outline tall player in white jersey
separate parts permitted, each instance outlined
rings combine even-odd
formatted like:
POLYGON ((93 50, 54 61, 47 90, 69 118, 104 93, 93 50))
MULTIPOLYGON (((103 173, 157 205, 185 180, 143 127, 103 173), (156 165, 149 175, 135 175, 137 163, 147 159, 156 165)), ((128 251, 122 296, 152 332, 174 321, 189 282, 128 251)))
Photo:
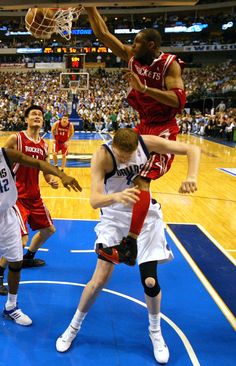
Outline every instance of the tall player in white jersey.
POLYGON ((9 291, 7 300, 3 312, 3 316, 15 321, 17 324, 27 326, 32 324, 32 320, 17 307, 17 295, 20 277, 20 273, 23 259, 23 252, 20 227, 14 206, 17 199, 17 192, 14 174, 12 170, 12 163, 16 162, 21 164, 27 166, 42 170, 45 174, 51 174, 59 177, 62 181, 63 185, 69 189, 69 185, 76 191, 80 191, 81 189, 77 181, 72 177, 68 176, 46 162, 32 158, 12 149, 8 149, 0 148, 0 234, 0 256, 4 256, 7 260, 9 265, 8 280, 9 291))
MULTIPOLYGON (((97 265, 92 277, 83 291, 78 308, 70 324, 63 334, 57 339, 56 346, 57 351, 64 352, 69 349, 81 326, 83 320, 96 298, 111 276, 114 268, 114 264, 99 254, 100 248, 114 248, 128 232, 132 213, 132 205, 139 200, 139 190, 133 185, 132 181, 147 161, 150 152, 180 154, 188 156, 188 172, 186 180, 181 183, 180 192, 197 189, 196 179, 189 179, 190 176, 197 176, 200 153, 200 149, 196 146, 169 141, 159 137, 148 135, 138 137, 132 129, 121 129, 116 132, 112 142, 100 147, 92 158, 91 169, 92 174, 90 202, 93 208, 101 208, 101 218, 95 229, 97 236, 95 247, 98 257, 97 265)), ((161 363, 167 363, 169 358, 169 351, 162 336, 160 324, 160 313, 161 291, 157 276, 157 263, 162 263, 172 259, 172 253, 166 242, 160 206, 155 200, 151 200, 148 215, 138 239, 138 253, 137 257, 142 283, 144 289, 149 319, 149 333, 153 346, 155 359, 161 363)), ((136 262, 128 264, 132 265, 136 262)))

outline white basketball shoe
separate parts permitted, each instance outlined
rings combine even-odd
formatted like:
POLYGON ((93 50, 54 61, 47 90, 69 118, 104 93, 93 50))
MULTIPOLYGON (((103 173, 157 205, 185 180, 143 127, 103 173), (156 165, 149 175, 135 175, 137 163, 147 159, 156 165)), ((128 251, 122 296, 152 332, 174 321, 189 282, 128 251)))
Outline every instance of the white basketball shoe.
POLYGON ((10 319, 14 321, 18 324, 24 326, 28 326, 32 324, 32 320, 25 314, 23 313, 21 309, 17 308, 19 307, 17 305, 16 307, 10 310, 6 310, 6 308, 4 308, 3 312, 3 316, 8 319, 10 319))
POLYGON ((61 336, 57 339, 56 344, 56 348, 58 352, 66 352, 70 348, 73 341, 76 337, 79 330, 69 325, 69 326, 61 336))
POLYGON ((169 351, 167 346, 162 336, 161 331, 153 332, 152 332, 149 327, 149 335, 153 345, 153 349, 155 358, 157 362, 161 364, 165 364, 168 362, 169 358, 169 351))

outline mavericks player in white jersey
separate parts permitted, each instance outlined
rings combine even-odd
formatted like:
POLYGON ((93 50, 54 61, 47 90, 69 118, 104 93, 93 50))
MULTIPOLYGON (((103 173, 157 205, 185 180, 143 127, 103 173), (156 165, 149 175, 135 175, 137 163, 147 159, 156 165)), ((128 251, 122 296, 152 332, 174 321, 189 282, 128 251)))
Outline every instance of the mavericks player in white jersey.
MULTIPOLYGON (((93 208, 101 208, 100 222, 95 229, 97 236, 95 247, 98 257, 97 265, 92 277, 83 291, 78 308, 70 324, 63 334, 57 339, 56 346, 57 351, 64 352, 68 350, 77 334, 86 315, 96 298, 111 276, 115 265, 109 259, 109 250, 106 259, 101 248, 114 250, 115 247, 128 232, 132 213, 132 204, 138 201, 139 190, 133 186, 132 181, 146 163, 150 152, 188 155, 188 172, 186 180, 181 183, 180 192, 186 192, 197 189, 196 179, 199 165, 200 149, 188 144, 182 144, 155 136, 138 136, 132 129, 121 129, 116 132, 112 142, 100 147, 93 156, 91 166, 92 177, 90 202, 93 208)), ((149 319, 149 333, 153 346, 155 359, 161 363, 167 363, 169 358, 169 352, 161 333, 160 320, 160 313, 161 291, 157 276, 157 264, 169 261, 173 256, 166 242, 160 205, 152 200, 149 208, 149 212, 138 240, 138 249, 137 258, 141 279, 145 294, 149 319)), ((124 248, 124 256, 129 257, 126 252, 130 252, 130 248, 124 248)), ((129 262, 130 266, 136 263, 129 262)))
MULTIPOLYGON (((23 255, 23 251, 21 239, 20 225, 14 208, 17 198, 17 190, 16 188, 14 174, 12 170, 12 163, 15 162, 42 170, 47 174, 52 174, 59 177, 62 181, 63 185, 68 188, 70 186, 76 191, 80 191, 81 189, 77 181, 73 178, 60 171, 46 162, 29 157, 16 150, 0 148, 0 234, 0 255, 6 258, 8 262, 8 266, 9 270, 8 275, 8 285, 9 289, 8 296, 3 312, 3 316, 12 320, 21 325, 27 326, 32 324, 32 320, 17 307, 17 295, 20 277, 20 272, 22 264, 23 255)), ((1 281, 2 274, 0 272, 0 286, 4 287, 1 281)))

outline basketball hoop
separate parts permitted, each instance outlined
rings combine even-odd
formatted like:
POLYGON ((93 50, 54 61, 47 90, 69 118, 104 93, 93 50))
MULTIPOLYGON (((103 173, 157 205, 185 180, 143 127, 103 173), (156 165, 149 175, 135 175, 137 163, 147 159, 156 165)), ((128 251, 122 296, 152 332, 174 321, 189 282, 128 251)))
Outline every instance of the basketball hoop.
POLYGON ((59 9, 55 14, 55 18, 54 18, 56 23, 55 28, 55 32, 59 34, 64 38, 68 40, 71 38, 71 34, 72 22, 77 20, 79 17, 81 13, 84 8, 81 6, 74 8, 63 9, 59 9))
POLYGON ((77 81, 70 81, 69 84, 69 90, 71 91, 72 95, 77 95, 79 84, 79 82, 77 81))
POLYGON ((72 22, 78 19, 83 9, 82 5, 75 8, 61 9, 35 8, 30 8, 27 13, 25 18, 26 24, 26 28, 34 37, 39 38, 49 39, 53 33, 57 33, 61 35, 64 39, 70 40, 71 34, 72 22))

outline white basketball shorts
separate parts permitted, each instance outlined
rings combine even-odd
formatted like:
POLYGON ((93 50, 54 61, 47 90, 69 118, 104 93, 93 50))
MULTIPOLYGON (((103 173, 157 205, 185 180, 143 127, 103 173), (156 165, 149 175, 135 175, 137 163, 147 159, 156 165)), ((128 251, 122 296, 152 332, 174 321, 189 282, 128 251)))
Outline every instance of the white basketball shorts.
POLYGON ((13 207, 11 207, 4 212, 0 214, 0 255, 6 258, 10 262, 15 262, 23 260, 23 250, 21 236, 20 225, 15 211, 13 207))
MULTIPOLYGON (((173 254, 167 243, 164 230, 164 224, 162 218, 162 212, 159 203, 154 204, 150 204, 150 208, 141 232, 138 238, 138 253, 137 260, 139 264, 151 261, 158 261, 159 263, 163 263, 173 259, 173 254)), ((113 210, 107 207, 108 208, 102 209, 103 213, 101 216, 101 221, 96 225, 95 230, 97 237, 95 244, 95 251, 98 244, 101 244, 105 247, 110 247, 119 244, 123 237, 128 235, 131 219, 131 212, 113 210)))

